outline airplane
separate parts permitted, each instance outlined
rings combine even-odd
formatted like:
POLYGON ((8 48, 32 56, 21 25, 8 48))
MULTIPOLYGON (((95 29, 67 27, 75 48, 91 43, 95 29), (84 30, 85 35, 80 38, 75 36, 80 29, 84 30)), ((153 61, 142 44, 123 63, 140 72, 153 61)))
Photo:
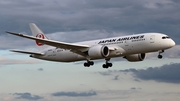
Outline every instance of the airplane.
POLYGON ((6 33, 25 38, 33 40, 36 42, 37 46, 43 48, 40 52, 36 52, 19 50, 11 50, 9 51, 21 53, 28 54, 31 56, 29 57, 45 60, 59 62, 73 62, 86 60, 87 62, 84 63, 84 66, 87 67, 94 65, 94 64, 93 60, 104 59, 105 59, 106 63, 102 65, 103 68, 107 68, 112 67, 113 64, 110 61, 111 58, 120 57, 122 57, 126 59, 131 62, 143 61, 145 58, 147 53, 154 52, 158 52, 158 58, 160 59, 164 56, 160 55, 167 49, 171 48, 175 46, 175 42, 168 36, 164 34, 160 33, 145 33, 129 35, 125 36, 121 36, 109 38, 79 42, 73 43, 69 43, 58 41, 48 39, 48 38, 34 23, 30 23, 29 25, 33 36, 30 36, 25 34, 6 31, 6 33), (47 48, 47 46, 51 46, 51 48, 47 48))

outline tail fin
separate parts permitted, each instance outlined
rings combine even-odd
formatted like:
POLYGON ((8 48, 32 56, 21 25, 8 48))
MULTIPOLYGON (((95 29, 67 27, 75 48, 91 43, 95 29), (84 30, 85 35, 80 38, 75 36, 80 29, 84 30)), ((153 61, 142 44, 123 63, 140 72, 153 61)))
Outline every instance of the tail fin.
MULTIPOLYGON (((43 33, 36 25, 37 24, 31 23, 29 25, 32 33, 33 35, 33 36, 44 39, 48 39, 43 33)), ((37 41, 36 41, 37 46, 42 46, 45 45, 41 43, 37 41)))
MULTIPOLYGON (((48 40, 48 39, 44 34, 36 25, 37 24, 31 23, 29 25, 32 33, 33 35, 33 36, 44 39, 48 40)), ((50 47, 51 46, 44 45, 44 44, 37 41, 35 41, 37 46, 38 46, 38 50, 42 50, 41 51, 50 47)))

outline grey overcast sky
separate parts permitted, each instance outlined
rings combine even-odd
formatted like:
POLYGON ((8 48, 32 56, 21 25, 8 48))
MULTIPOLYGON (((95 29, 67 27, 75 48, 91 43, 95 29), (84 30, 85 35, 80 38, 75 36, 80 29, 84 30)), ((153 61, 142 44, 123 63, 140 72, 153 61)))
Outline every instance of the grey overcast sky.
POLYGON ((40 1, 32 0, 20 0, 16 1, 10 0, 0 0, 0 7, 1 17, 0 21, 1 25, 0 33, 4 35, 4 31, 8 30, 20 32, 25 32, 30 34, 28 23, 34 22, 35 23, 42 28, 45 33, 61 32, 80 31, 95 31, 95 30, 107 32, 110 34, 123 32, 129 34, 147 32, 160 32, 165 33, 171 36, 178 44, 180 43, 178 39, 180 30, 179 31, 180 26, 179 22, 180 18, 179 17, 180 1, 176 0, 135 0, 131 1, 123 0, 112 0, 114 1, 106 0, 98 0, 94 1, 90 0, 80 0, 76 1, 70 0, 50 0, 52 1, 46 0, 40 1))
POLYGON ((0 101, 57 101, 61 100, 68 101, 135 101, 180 101, 179 93, 180 95, 180 76, 178 75, 180 72, 180 45, 180 33, 180 0, 15 0, 0 0, 0 84, 0 101), (83 62, 77 63, 65 63, 47 62, 29 58, 29 56, 8 52, 9 49, 35 50, 36 48, 33 41, 6 34, 5 31, 11 31, 25 33, 31 35, 28 23, 36 23, 47 36, 52 39, 61 41, 70 42, 82 41, 87 40, 117 36, 149 32, 160 32, 168 35, 178 44, 173 48, 166 51, 163 54, 165 58, 161 60, 156 59, 158 53, 148 54, 146 59, 142 62, 135 63, 131 63, 119 58, 112 61, 114 65, 113 68, 106 70, 101 67, 104 61, 97 62, 95 66, 91 68, 84 68, 82 65, 83 62))

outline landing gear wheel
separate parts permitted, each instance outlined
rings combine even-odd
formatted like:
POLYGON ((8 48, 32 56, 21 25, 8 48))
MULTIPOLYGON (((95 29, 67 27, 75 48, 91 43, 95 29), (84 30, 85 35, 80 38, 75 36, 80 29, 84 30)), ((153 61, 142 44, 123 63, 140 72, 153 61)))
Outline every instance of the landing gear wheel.
POLYGON ((84 67, 89 67, 95 64, 94 63, 93 61, 88 61, 84 63, 84 67))
POLYGON ((112 67, 112 63, 107 63, 102 65, 103 68, 107 68, 112 67))
POLYGON ((110 67, 112 67, 112 63, 108 63, 106 64, 110 67))
POLYGON ((162 59, 163 56, 162 55, 158 55, 158 58, 161 59, 162 59))
POLYGON ((95 64, 94 63, 93 61, 89 61, 89 63, 91 66, 95 64))
POLYGON ((160 54, 164 52, 164 50, 160 50, 159 53, 158 58, 161 59, 162 59, 163 56, 160 54))
POLYGON ((112 67, 112 63, 108 63, 109 60, 110 62, 110 58, 105 59, 106 61, 106 63, 102 65, 102 67, 108 69, 106 68, 112 67))
POLYGON ((107 64, 103 64, 102 67, 107 69, 108 67, 108 65, 107 64))
POLYGON ((84 65, 84 67, 89 67, 91 65, 89 63, 85 62, 84 65))

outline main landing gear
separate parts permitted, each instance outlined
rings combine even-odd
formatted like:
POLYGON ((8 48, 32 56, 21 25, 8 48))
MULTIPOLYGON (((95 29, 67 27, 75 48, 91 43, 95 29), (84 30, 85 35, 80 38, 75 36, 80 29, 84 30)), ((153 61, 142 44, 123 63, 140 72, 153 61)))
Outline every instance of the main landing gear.
MULTIPOLYGON (((112 63, 109 63, 110 59, 111 58, 105 59, 106 61, 106 63, 102 65, 102 67, 108 69, 106 68, 112 67, 112 63)), ((86 60, 88 61, 84 63, 84 67, 89 67, 95 64, 94 63, 93 61, 86 60)))
POLYGON ((84 63, 84 67, 88 67, 94 65, 94 62, 92 61, 88 61, 84 63))
POLYGON ((164 50, 160 50, 159 53, 158 58, 161 59, 162 59, 163 56, 160 54, 164 52, 164 50))
POLYGON ((103 68, 107 68, 112 67, 112 63, 107 62, 110 61, 110 58, 109 58, 104 60, 106 60, 106 63, 102 65, 103 68))

